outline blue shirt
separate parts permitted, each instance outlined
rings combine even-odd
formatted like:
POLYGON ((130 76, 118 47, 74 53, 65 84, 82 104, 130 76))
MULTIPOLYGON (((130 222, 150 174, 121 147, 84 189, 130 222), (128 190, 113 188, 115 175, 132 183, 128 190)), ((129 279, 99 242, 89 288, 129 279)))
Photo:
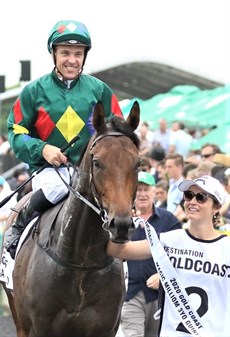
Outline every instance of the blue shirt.
POLYGON ((179 180, 175 181, 172 179, 171 178, 170 183, 167 196, 167 210, 173 213, 174 213, 177 207, 180 203, 183 198, 183 192, 180 191, 178 187, 179 185, 184 179, 182 176, 179 180))
MULTIPOLYGON (((132 298, 141 290, 144 292, 146 303, 157 300, 158 296, 158 290, 151 289, 146 286, 146 280, 153 274, 157 272, 153 259, 149 258, 144 260, 127 260, 128 272, 128 286, 125 298, 125 301, 128 301, 132 298)), ((153 206, 153 215, 147 220, 154 228, 158 234, 172 230, 177 229, 182 227, 181 224, 175 216, 170 212, 165 209, 156 207, 153 206)), ((135 229, 131 237, 131 241, 134 241, 146 239, 145 230, 146 229, 139 227, 135 229)))

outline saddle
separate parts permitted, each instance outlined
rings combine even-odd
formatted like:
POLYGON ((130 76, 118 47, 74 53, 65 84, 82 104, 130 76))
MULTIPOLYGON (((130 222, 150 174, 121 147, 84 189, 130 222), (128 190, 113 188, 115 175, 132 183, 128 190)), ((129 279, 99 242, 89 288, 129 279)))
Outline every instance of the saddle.
MULTIPOLYGON (((46 250, 49 245, 50 238, 55 224, 55 220, 61 210, 65 200, 65 198, 56 205, 38 216, 35 216, 25 229, 21 236, 17 249, 16 256, 23 245, 27 240, 30 236, 32 232, 33 238, 36 233, 36 242, 42 249, 46 250), (40 223, 42 218, 42 224, 40 223)), ((5 227, 3 232, 2 243, 2 247, 0 257, 0 283, 6 284, 6 288, 13 290, 13 286, 12 275, 14 267, 15 262, 10 255, 3 246, 4 238, 4 234, 11 226, 15 220, 15 218, 21 209, 31 196, 33 192, 31 192, 26 195, 18 202, 8 218, 7 223, 5 227)))
MULTIPOLYGON (((41 218, 42 218, 45 229, 44 228, 44 233, 42 233, 42 241, 45 237, 48 243, 49 237, 49 233, 50 233, 53 226, 56 218, 60 211, 66 198, 65 198, 60 201, 60 202, 39 215, 35 213, 35 215, 31 220, 31 222, 34 218, 38 218, 37 219, 30 228, 29 231, 27 231, 26 235, 21 243, 20 247, 21 247, 28 237, 31 232, 32 231, 37 233, 41 232, 41 226, 40 228, 41 218)), ((4 242, 4 233, 11 227, 20 211, 30 198, 34 192, 30 192, 27 194, 21 199, 18 202, 12 210, 7 220, 5 227, 3 231, 3 241, 1 242, 4 242)))

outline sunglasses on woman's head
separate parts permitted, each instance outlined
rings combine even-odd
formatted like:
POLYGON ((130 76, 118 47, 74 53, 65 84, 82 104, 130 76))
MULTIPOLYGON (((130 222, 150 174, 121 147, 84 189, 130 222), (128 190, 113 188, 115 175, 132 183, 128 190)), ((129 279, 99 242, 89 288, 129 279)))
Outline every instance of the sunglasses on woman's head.
POLYGON ((200 192, 196 194, 192 191, 188 190, 189 191, 184 191, 184 200, 186 201, 190 201, 195 197, 197 202, 201 204, 204 204, 207 200, 209 196, 207 193, 201 192, 200 192))

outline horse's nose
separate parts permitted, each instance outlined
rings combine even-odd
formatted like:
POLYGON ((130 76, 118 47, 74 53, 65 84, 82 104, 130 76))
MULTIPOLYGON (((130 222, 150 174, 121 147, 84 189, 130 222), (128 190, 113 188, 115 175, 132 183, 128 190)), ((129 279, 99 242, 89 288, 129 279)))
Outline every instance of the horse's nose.
POLYGON ((111 240, 116 243, 123 243, 129 240, 133 231, 135 228, 131 217, 120 217, 122 218, 117 218, 112 220, 109 227, 112 234, 112 236, 111 240))

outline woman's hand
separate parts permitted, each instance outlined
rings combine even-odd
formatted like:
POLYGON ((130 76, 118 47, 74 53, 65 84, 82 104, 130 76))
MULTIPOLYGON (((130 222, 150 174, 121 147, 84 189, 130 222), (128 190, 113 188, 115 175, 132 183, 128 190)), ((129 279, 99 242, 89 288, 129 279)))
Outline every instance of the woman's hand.
POLYGON ((159 281, 159 277, 158 273, 156 273, 152 275, 147 279, 146 283, 147 287, 157 290, 159 287, 160 282, 159 281))

